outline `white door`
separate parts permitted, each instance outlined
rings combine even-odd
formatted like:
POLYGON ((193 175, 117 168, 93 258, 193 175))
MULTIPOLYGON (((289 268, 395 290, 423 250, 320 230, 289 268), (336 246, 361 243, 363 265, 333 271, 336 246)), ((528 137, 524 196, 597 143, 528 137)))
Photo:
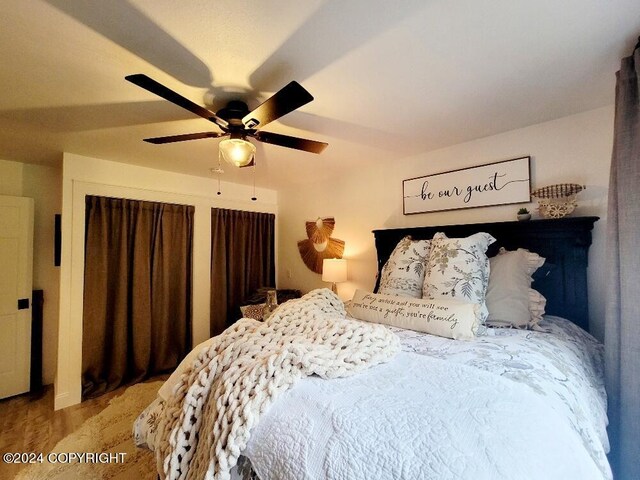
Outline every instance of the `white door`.
POLYGON ((29 391, 30 384, 31 308, 33 237, 33 200, 29 198, 6 196, 0 196, 0 399, 29 391))

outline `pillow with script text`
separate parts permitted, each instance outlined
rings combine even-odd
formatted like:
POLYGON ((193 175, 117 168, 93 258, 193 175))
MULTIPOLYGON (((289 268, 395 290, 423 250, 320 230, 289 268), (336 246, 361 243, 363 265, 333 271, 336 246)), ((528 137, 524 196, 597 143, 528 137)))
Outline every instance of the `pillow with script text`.
POLYGON ((375 294, 360 290, 357 290, 347 309, 349 315, 356 319, 418 331, 452 339, 470 339, 478 335, 481 324, 481 309, 480 304, 447 299, 418 299, 381 294, 375 294))

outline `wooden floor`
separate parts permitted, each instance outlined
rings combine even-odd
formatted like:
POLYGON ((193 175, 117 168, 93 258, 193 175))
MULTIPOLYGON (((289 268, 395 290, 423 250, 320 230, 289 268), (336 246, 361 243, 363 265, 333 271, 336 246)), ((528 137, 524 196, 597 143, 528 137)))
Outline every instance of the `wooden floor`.
MULTIPOLYGON (((52 386, 45 387, 44 392, 38 397, 34 397, 29 394, 25 394, 7 399, 0 400, 0 480, 12 479, 22 467, 21 465, 8 465, 1 460, 1 455, 7 452, 32 452, 48 454, 57 442, 81 426, 85 420, 98 413, 108 406, 109 400, 123 393, 127 385, 94 399, 87 400, 78 405, 54 412, 54 391, 52 386)), ((150 378, 148 381, 166 380, 167 375, 150 378)))

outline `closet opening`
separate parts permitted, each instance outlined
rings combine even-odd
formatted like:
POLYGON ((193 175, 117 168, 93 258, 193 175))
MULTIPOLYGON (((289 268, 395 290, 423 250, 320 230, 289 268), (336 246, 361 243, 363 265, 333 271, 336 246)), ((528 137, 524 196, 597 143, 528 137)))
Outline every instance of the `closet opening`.
POLYGON ((100 395, 125 384, 136 383, 148 377, 173 370, 192 347, 192 267, 194 206, 96 196, 86 196, 84 293, 82 359, 82 394, 84 399, 100 395))
POLYGON ((211 305, 210 332, 212 336, 218 334, 241 317, 240 306, 244 304, 248 298, 262 288, 266 287, 275 288, 275 214, 213 208, 211 214, 211 305))

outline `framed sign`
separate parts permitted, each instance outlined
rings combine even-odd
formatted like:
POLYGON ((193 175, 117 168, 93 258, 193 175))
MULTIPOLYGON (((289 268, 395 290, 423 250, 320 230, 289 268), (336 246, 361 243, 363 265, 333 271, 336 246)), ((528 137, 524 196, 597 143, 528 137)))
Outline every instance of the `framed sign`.
POLYGON ((450 210, 519 203, 530 202, 530 156, 509 160, 409 179, 403 181, 403 211, 404 215, 450 210))

